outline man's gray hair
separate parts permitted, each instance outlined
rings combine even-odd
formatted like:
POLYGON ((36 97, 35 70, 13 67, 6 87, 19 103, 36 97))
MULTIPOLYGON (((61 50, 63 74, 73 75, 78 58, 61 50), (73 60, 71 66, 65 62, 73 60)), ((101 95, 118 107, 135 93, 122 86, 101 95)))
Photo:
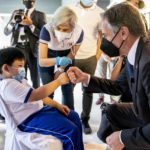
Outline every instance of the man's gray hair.
POLYGON ((142 17, 140 13, 137 8, 127 2, 125 2, 116 5, 105 11, 103 15, 103 19, 107 19, 112 28, 114 32, 117 32, 122 26, 126 26, 129 30, 130 33, 135 36, 145 36, 146 34, 146 30, 144 22, 142 17))
POLYGON ((55 27, 61 24, 67 23, 70 24, 71 27, 73 28, 75 25, 77 21, 77 17, 74 11, 68 7, 67 6, 63 6, 61 7, 60 7, 56 10, 52 19, 52 23, 55 27))

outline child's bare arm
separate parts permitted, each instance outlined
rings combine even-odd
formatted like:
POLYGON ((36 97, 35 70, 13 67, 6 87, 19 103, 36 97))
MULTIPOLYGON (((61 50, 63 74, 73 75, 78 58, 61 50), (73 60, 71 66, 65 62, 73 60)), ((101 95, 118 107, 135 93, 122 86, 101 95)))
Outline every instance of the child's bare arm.
POLYGON ((67 75, 65 74, 67 73, 62 73, 57 79, 51 82, 40 87, 36 89, 33 89, 33 90, 29 98, 30 103, 32 101, 36 101, 47 97, 52 93, 61 85, 67 84, 69 81, 69 79, 67 75))

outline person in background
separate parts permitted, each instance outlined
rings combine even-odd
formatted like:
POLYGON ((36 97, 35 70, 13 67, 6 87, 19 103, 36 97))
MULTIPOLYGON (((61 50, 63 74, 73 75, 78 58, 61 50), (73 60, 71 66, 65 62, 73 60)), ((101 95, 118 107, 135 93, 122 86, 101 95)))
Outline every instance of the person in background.
POLYGON ((24 132, 37 133, 45 135, 51 135, 57 138, 62 142, 64 150, 84 150, 83 144, 82 133, 82 128, 81 124, 80 119, 77 113, 70 109, 66 106, 60 104, 54 100, 51 99, 47 96, 50 94, 60 86, 65 84, 69 82, 69 80, 66 73, 62 73, 57 79, 38 88, 32 88, 27 82, 24 78, 25 76, 25 70, 24 66, 25 62, 25 58, 22 52, 16 48, 9 47, 5 49, 0 50, 0 76, 1 74, 0 83, 0 94, 8 109, 14 119, 16 124, 20 130, 24 132))
MULTIPOLYGON (((73 10, 76 12, 78 19, 78 24, 83 28, 84 32, 84 38, 82 43, 75 57, 75 66, 77 66, 82 70, 92 75, 95 73, 96 66, 97 64, 97 60, 96 56, 98 48, 99 38, 100 38, 99 34, 100 30, 100 22, 101 24, 100 18, 100 14, 104 11, 99 7, 98 7, 95 0, 81 0, 74 6, 72 6, 73 10)), ((93 96, 92 98, 92 93, 85 93, 83 88, 82 108, 81 117, 83 129, 85 134, 89 134, 93 131, 92 130, 89 124, 90 114, 92 106, 93 96)))
MULTIPOLYGON (((6 35, 10 35, 12 32, 11 45, 20 49, 24 54, 26 58, 26 66, 25 64, 26 72, 28 67, 30 71, 31 80, 34 88, 35 88, 39 87, 40 83, 38 70, 37 65, 37 55, 38 43, 40 31, 42 27, 46 22, 46 17, 44 13, 36 10, 35 8, 35 4, 36 0, 22 0, 23 4, 25 5, 25 9, 23 9, 15 10, 12 15, 8 23, 4 29, 5 36, 6 35)), ((27 73, 26 76, 27 78, 27 73)))
MULTIPOLYGON (((101 78, 107 79, 111 79, 111 77, 114 78, 114 75, 111 75, 111 73, 113 69, 118 58, 112 57, 110 57, 103 52, 102 52, 99 59, 97 64, 96 75, 100 77, 101 78)), ((100 105, 104 102, 105 96, 104 98, 104 93, 99 93, 99 96, 97 102, 96 100, 96 105, 100 105)), ((108 103, 112 103, 117 102, 112 98, 115 96, 110 95, 110 102, 108 103)))
MULTIPOLYGON (((113 94, 118 95, 124 93, 129 86, 132 95, 133 101, 132 103, 118 103, 110 105, 105 108, 105 112, 106 116, 105 120, 110 126, 103 125, 105 132, 97 134, 102 141, 106 142, 113 150, 121 150, 124 148, 128 150, 141 150, 150 149, 150 108, 149 104, 150 98, 150 59, 150 41, 147 35, 146 29, 141 15, 137 8, 130 4, 126 2, 116 5, 105 11, 102 21, 102 32, 104 36, 102 40, 101 48, 104 52, 107 48, 103 46, 106 45, 108 50, 109 48, 112 54, 117 54, 121 56, 127 56, 126 66, 125 66, 117 80, 113 81, 106 79, 102 79, 88 75, 75 67, 69 68, 68 73, 70 80, 74 83, 82 82, 86 86, 87 86, 86 90, 90 92, 103 92, 109 94, 113 94)), ((101 125, 104 123, 102 120, 101 125)))
MULTIPOLYGON (((67 69, 69 65, 72 65, 74 57, 75 57, 76 53, 80 46, 83 39, 83 34, 84 34, 82 29, 77 23, 77 18, 74 12, 69 8, 65 6, 64 6, 57 9, 50 23, 47 23, 42 29, 40 34, 39 53, 39 66, 40 74, 43 84, 47 84, 49 82, 54 80, 59 74, 63 72, 67 69)), ((72 83, 71 83, 67 83, 69 84, 64 85, 61 87, 62 91, 62 103, 68 106, 69 108, 74 109, 73 85, 72 83)), ((53 98, 54 94, 51 94, 50 97, 53 98)))

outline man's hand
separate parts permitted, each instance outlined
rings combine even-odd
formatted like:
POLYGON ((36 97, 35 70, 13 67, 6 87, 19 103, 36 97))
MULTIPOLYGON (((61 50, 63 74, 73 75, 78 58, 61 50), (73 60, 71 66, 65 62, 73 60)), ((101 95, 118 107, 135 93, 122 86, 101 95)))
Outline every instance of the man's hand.
POLYGON ((10 20, 12 20, 10 22, 14 24, 16 23, 16 15, 18 15, 19 11, 20 10, 14 10, 13 12, 10 20))
POLYGON ((106 138, 106 140, 107 144, 111 147, 109 148, 112 148, 112 150, 121 150, 126 146, 121 143, 119 138, 121 138, 119 136, 121 131, 118 131, 111 134, 111 135, 106 138))
POLYGON ((101 54, 101 55, 106 62, 110 62, 111 61, 111 57, 110 57, 104 53, 101 54))
POLYGON ((67 72, 68 76, 72 83, 76 84, 77 83, 82 82, 83 84, 87 84, 88 80, 88 74, 85 73, 80 70, 79 68, 75 67, 70 67, 67 72))
POLYGON ((26 16, 25 17, 20 24, 23 25, 29 26, 33 24, 32 20, 30 20, 32 19, 26 16))
POLYGON ((66 116, 68 116, 69 112, 70 114, 70 110, 67 106, 60 104, 58 104, 56 108, 62 113, 66 116))
POLYGON ((60 85, 63 85, 69 83, 69 79, 66 73, 64 73, 66 72, 62 73, 58 76, 56 80, 58 81, 60 85))

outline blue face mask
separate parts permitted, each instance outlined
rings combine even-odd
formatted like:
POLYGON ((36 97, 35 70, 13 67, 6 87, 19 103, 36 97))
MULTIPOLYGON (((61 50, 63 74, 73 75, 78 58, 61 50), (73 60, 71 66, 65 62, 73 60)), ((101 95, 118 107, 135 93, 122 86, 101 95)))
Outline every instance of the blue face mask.
POLYGON ((94 0, 80 0, 83 5, 89 7, 87 6, 92 6, 94 2, 94 0))
POLYGON ((18 67, 18 74, 17 72, 16 76, 12 77, 15 79, 19 81, 19 82, 23 81, 21 80, 24 79, 26 74, 25 68, 24 67, 20 67, 19 69, 18 67))

